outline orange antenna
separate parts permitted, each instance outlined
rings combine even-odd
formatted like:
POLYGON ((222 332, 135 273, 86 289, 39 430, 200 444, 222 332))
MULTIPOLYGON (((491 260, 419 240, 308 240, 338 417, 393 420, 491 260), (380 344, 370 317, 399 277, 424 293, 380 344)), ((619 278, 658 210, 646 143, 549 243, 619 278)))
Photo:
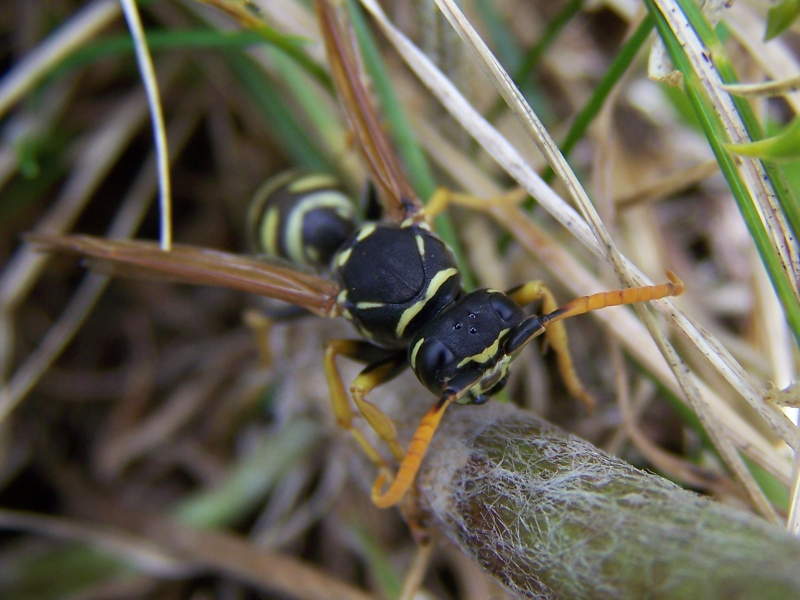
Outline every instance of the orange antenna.
POLYGON ((444 397, 423 416, 412 438, 406 453, 395 477, 388 489, 384 493, 380 491, 385 481, 384 473, 379 474, 372 488, 371 497, 373 503, 380 508, 387 508, 396 504, 401 500, 413 483, 420 466, 435 432, 447 407, 456 399, 458 395, 450 395, 444 397))
POLYGON ((546 326, 555 322, 595 310, 607 307, 655 300, 670 296, 677 296, 683 293, 684 289, 683 281, 672 271, 667 271, 668 282, 657 285, 628 288, 598 293, 574 299, 556 310, 540 318, 541 325, 546 326))

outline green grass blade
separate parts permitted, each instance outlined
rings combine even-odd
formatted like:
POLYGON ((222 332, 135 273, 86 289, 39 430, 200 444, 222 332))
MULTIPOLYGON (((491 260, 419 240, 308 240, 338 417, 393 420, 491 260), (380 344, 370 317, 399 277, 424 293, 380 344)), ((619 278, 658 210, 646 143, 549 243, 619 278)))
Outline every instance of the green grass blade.
MULTIPOLYGON (((651 16, 647 16, 640 24, 624 44, 600 81, 585 105, 576 116, 560 147, 565 157, 569 156, 577 143, 585 134, 588 128, 600 111, 617 82, 622 78, 653 29, 654 21, 651 16)), ((548 169, 542 177, 548 182, 552 181, 554 174, 552 169, 548 169)))
POLYGON ((770 40, 778 36, 792 25, 800 14, 800 0, 783 0, 783 1, 769 9, 767 17, 767 26, 764 39, 770 40))
MULTIPOLYGON (((757 201, 751 194, 737 169, 736 160, 727 150, 725 146, 730 141, 711 100, 707 95, 685 51, 681 40, 677 39, 665 17, 660 13, 654 0, 646 0, 647 8, 655 19, 656 25, 675 65, 683 73, 685 89, 740 210, 784 310, 788 322, 797 340, 800 340, 800 306, 795 285, 798 276, 780 255, 775 243, 760 216, 757 201)), ((708 54, 726 83, 736 83, 736 77, 732 66, 726 57, 724 48, 698 8, 689 0, 677 0, 685 16, 708 49, 708 54)), ((764 164, 764 168, 788 224, 797 231, 798 215, 797 202, 779 167, 775 165, 764 164)), ((745 100, 734 98, 736 108, 751 137, 760 137, 762 128, 745 100)), ((796 243, 796 236, 794 232, 773 231, 773 235, 786 235, 796 243)))
MULTIPOLYGON (((227 32, 206 29, 158 31, 148 31, 145 38, 152 51, 184 49, 242 49, 264 43, 279 50, 296 62, 310 75, 327 89, 332 90, 332 83, 326 71, 310 58, 303 48, 307 41, 296 36, 288 35, 266 27, 258 30, 227 32)), ((113 36, 81 47, 62 61, 51 73, 49 80, 60 77, 74 70, 104 59, 133 53, 133 44, 129 36, 113 36)))
MULTIPOLYGON (((565 27, 583 8, 584 0, 570 0, 545 28, 542 36, 527 52, 514 71, 512 78, 519 88, 525 93, 525 85, 534 69, 546 51, 551 47, 565 27)), ((492 122, 506 110, 507 106, 503 98, 498 98, 487 114, 486 119, 492 122)))
POLYGON ((306 130, 297 120, 292 110, 286 102, 285 95, 280 93, 271 85, 265 72, 250 58, 240 53, 231 51, 226 54, 231 69, 254 101, 264 117, 271 132, 281 142, 281 146, 289 156, 294 164, 304 169, 331 172, 333 167, 325 156, 307 135, 306 130))

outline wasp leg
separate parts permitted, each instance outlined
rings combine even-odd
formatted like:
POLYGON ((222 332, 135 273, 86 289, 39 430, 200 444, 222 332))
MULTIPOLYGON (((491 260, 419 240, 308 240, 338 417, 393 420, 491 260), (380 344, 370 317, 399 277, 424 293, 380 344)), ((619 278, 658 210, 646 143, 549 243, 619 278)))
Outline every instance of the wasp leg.
POLYGON ((272 362, 272 354, 269 337, 273 323, 273 320, 266 316, 258 310, 252 309, 247 309, 243 314, 243 320, 246 326, 251 329, 255 338, 256 346, 258 350, 259 358, 262 367, 266 368, 270 366, 272 362))
POLYGON ((404 454, 397 440, 396 428, 391 419, 372 403, 365 399, 366 394, 378 385, 388 381, 399 373, 406 365, 405 353, 400 353, 382 348, 361 340, 331 340, 325 348, 324 366, 330 392, 332 408, 339 426, 350 432, 363 451, 374 464, 385 471, 387 466, 377 450, 353 424, 353 411, 341 375, 336 366, 336 357, 342 355, 357 361, 369 364, 355 379, 351 388, 353 399, 361 414, 380 438, 386 442, 393 454, 400 459, 404 454))
POLYGON ((504 203, 519 203, 528 196, 527 192, 521 188, 516 188, 502 195, 491 198, 484 198, 457 192, 444 188, 438 188, 431 197, 423 210, 426 219, 430 225, 434 218, 446 209, 452 203, 478 211, 486 212, 493 204, 504 203))
MULTIPOLYGON (((576 372, 569 349, 567 333, 563 323, 559 321, 548 325, 545 331, 547 341, 555 352, 560 375, 571 395, 583 403, 586 408, 591 411, 596 403, 594 397, 585 389, 576 372)), ((518 306, 525 306, 538 300, 542 301, 542 314, 548 314, 558 309, 558 305, 552 293, 542 281, 532 281, 511 289, 506 293, 518 306)))
POLYGON ((386 443, 397 460, 401 460, 405 454, 397 439, 396 428, 392 420, 376 406, 364 397, 377 386, 387 382, 396 376, 406 368, 407 360, 405 352, 401 352, 382 360, 368 365, 356 378, 350 388, 352 397, 362 415, 382 440, 386 443))
POLYGON ((246 326, 251 329, 254 335, 261 365, 265 368, 271 366, 273 356, 269 338, 273 327, 278 321, 282 323, 313 315, 302 307, 288 305, 273 308, 247 309, 243 312, 242 318, 246 326))

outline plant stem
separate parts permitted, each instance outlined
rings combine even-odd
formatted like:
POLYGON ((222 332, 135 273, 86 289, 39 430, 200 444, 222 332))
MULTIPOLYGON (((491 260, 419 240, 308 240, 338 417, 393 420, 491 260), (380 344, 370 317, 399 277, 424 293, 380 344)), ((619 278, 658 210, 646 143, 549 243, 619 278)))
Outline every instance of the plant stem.
POLYGON ((738 598, 800 598, 800 541, 760 519, 685 490, 663 478, 642 471, 520 409, 495 403, 481 407, 453 407, 446 417, 419 478, 422 505, 431 513, 436 526, 464 551, 521 598, 729 598, 733 589, 738 598))

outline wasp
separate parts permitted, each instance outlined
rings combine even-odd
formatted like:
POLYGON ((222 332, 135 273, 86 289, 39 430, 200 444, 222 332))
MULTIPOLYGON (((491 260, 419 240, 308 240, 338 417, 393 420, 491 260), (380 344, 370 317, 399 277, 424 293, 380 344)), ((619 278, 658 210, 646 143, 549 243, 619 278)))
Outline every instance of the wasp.
POLYGON ((283 300, 323 317, 341 317, 351 322, 362 338, 328 341, 324 354, 324 367, 334 415, 378 469, 371 499, 379 508, 398 504, 412 485, 433 435, 448 407, 454 403, 482 404, 505 386, 512 362, 532 339, 545 333, 558 356, 560 371, 572 393, 588 403, 590 399, 574 373, 562 320, 604 307, 652 300, 682 293, 683 283, 670 272, 665 284, 598 293, 558 306, 549 291, 539 282, 529 282, 504 292, 491 289, 465 290, 453 254, 428 224, 433 211, 425 210, 404 175, 366 90, 353 46, 327 2, 318 2, 318 11, 333 78, 350 126, 382 201, 385 220, 357 222, 353 205, 331 177, 318 175, 273 180, 257 194, 251 212, 251 235, 263 252, 298 266, 316 268, 317 274, 285 265, 198 247, 178 246, 163 252, 156 244, 140 241, 115 241, 85 236, 34 236, 32 240, 49 248, 70 251, 139 271, 155 272, 183 282, 227 287, 283 300), (400 442, 393 421, 366 397, 370 392, 409 367, 436 399, 421 420, 406 449, 400 442), (399 464, 394 476, 380 452, 354 424, 354 407, 389 449, 399 464), (367 364, 347 390, 335 364, 340 356, 367 364), (525 314, 525 306, 543 299, 544 314, 525 314))

